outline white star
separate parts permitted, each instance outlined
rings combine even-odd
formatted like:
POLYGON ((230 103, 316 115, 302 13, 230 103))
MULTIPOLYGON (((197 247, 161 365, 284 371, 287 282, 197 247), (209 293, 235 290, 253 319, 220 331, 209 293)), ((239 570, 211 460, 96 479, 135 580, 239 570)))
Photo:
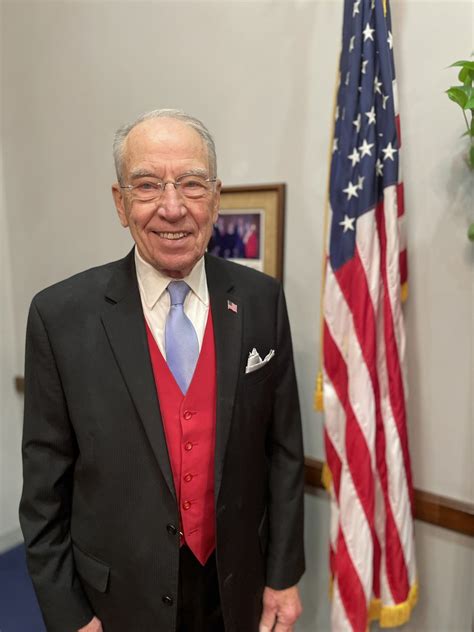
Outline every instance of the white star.
POLYGON ((333 147, 332 151, 333 153, 337 151, 338 151, 339 147, 338 146, 338 138, 334 138, 333 143, 333 147))
POLYGON ((386 108, 386 104, 389 98, 390 98, 389 95, 382 95, 383 102, 382 106, 385 111, 386 108))
POLYGON ((371 10, 374 10, 375 8, 375 0, 372 0, 371 5, 371 10))
POLYGON ((362 74, 366 74, 366 72, 367 66, 369 62, 369 60, 363 60, 361 70, 362 74))
POLYGON ((343 231, 344 233, 348 231, 348 230, 355 231, 355 228, 354 223, 356 218, 354 217, 350 218, 346 214, 343 221, 339 222, 339 226, 343 226, 344 230, 343 231))
POLYGON ((378 76, 375 76, 374 81, 374 93, 377 93, 382 94, 381 90, 382 82, 380 81, 379 80, 378 76))
POLYGON ((371 152, 372 147, 374 147, 374 143, 368 143, 366 139, 364 139, 362 145, 358 148, 361 153, 361 158, 362 158, 367 155, 370 156, 372 155, 371 152))
POLYGON ((360 112, 355 121, 354 119, 353 124, 356 128, 357 132, 361 131, 360 130, 361 124, 361 117, 360 112))
POLYGON ((363 188, 363 183, 365 179, 365 177, 363 176, 359 176, 358 178, 358 182, 357 186, 359 190, 362 190, 363 188))
POLYGON ((391 31, 388 31, 388 35, 387 42, 391 51, 393 48, 393 37, 391 31))
POLYGON ((373 41, 374 41, 373 36, 374 31, 375 33, 375 29, 371 29, 369 23, 367 23, 365 28, 363 32, 364 36, 364 41, 368 40, 366 39, 370 39, 373 41))
POLYGON ((377 176, 383 176, 383 164, 380 159, 381 158, 378 158, 375 165, 376 173, 377 176))
POLYGON ((384 161, 388 159, 392 160, 393 162, 394 158, 394 154, 398 151, 392 145, 390 141, 389 143, 382 151, 384 154, 384 161))
POLYGON ((355 17, 355 15, 360 13, 359 8, 359 7, 361 0, 355 0, 353 7, 353 17, 355 17))
POLYGON ((348 184, 347 188, 342 190, 347 194, 347 200, 349 200, 353 197, 358 197, 358 192, 357 194, 358 186, 350 182, 348 182, 348 184))
POLYGON ((360 157, 359 153, 355 147, 351 155, 348 155, 348 159, 351 160, 352 164, 352 168, 353 167, 360 161, 360 157))
POLYGON ((340 109, 339 111, 339 106, 336 106, 335 120, 337 121, 339 119, 339 115, 340 109))
POLYGON ((352 37, 351 35, 349 47, 349 51, 350 53, 353 49, 354 51, 355 36, 354 34, 352 37))
POLYGON ((350 72, 347 72, 346 75, 345 81, 345 85, 348 86, 350 82, 350 72))
POLYGON ((373 124, 375 124, 376 120, 376 116, 374 107, 373 105, 370 111, 365 113, 365 114, 368 118, 368 125, 373 124))

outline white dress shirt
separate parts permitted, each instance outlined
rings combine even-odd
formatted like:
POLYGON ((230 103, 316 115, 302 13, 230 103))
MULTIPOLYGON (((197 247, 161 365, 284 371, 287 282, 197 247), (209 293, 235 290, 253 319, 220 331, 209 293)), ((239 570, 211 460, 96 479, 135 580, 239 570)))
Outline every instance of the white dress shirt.
MULTIPOLYGON (((170 306, 170 297, 166 289, 170 282, 176 280, 164 275, 143 259, 135 246, 135 262, 140 295, 145 318, 162 355, 166 361, 165 340, 165 325, 170 306)), ((203 256, 195 265, 190 274, 182 279, 188 284, 191 289, 184 300, 184 311, 195 328, 199 344, 199 350, 201 350, 209 309, 209 295, 203 256)))

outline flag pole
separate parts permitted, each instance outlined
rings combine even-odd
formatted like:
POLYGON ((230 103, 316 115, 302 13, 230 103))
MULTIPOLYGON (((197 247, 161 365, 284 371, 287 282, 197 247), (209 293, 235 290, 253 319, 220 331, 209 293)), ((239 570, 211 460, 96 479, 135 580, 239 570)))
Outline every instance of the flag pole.
POLYGON ((313 405, 315 410, 319 412, 324 412, 323 387, 323 341, 324 321, 323 306, 325 285, 327 258, 327 248, 329 217, 330 179, 332 154, 333 152, 337 98, 340 76, 338 70, 333 100, 332 117, 332 131, 329 142, 327 163, 328 169, 326 191, 323 220, 323 241, 321 271, 320 308, 320 318, 319 323, 320 337, 319 360, 319 368, 316 379, 313 405))

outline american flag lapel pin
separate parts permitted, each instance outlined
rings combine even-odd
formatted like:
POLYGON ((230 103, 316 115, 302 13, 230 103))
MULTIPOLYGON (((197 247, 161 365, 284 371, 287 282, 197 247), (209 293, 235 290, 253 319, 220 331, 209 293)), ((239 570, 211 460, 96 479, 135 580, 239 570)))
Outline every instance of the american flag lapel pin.
POLYGON ((231 311, 236 314, 238 313, 238 305, 233 302, 229 300, 227 300, 227 309, 231 311))

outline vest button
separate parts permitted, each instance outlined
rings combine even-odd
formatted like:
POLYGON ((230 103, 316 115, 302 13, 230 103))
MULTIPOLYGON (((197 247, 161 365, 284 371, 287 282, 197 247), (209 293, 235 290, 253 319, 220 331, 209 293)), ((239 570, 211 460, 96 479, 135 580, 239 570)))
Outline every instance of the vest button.
POLYGON ((189 473, 184 476, 184 480, 185 482, 189 482, 191 481, 193 477, 191 473, 190 475, 189 473))
POLYGON ((190 420, 192 418, 193 414, 188 410, 186 410, 183 415, 184 419, 186 420, 190 420))
POLYGON ((168 595, 163 595, 162 597, 162 601, 165 605, 169 606, 173 605, 173 603, 174 601, 172 596, 168 595))
POLYGON ((188 451, 192 450, 193 446, 194 445, 190 442, 186 442, 184 447, 186 451, 188 451))
POLYGON ((185 511, 189 510, 191 507, 191 502, 189 501, 184 501, 182 506, 185 511))
POLYGON ((174 525, 170 523, 166 527, 169 534, 175 536, 173 535, 177 535, 178 531, 178 530, 175 525, 174 525))

